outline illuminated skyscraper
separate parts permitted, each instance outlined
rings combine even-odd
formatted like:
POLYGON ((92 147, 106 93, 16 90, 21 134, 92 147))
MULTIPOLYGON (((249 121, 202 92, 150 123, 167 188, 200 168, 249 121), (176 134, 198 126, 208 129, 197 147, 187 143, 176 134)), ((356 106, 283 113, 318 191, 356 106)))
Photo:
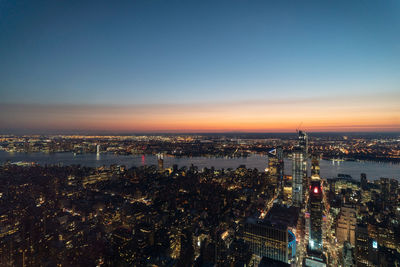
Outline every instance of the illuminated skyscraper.
POLYGON ((385 178, 381 177, 380 180, 380 185, 382 205, 382 209, 385 209, 388 205, 390 193, 390 182, 389 178, 385 178))
POLYGON ((351 245, 355 246, 355 232, 357 220, 356 215, 356 210, 353 206, 344 204, 341 208, 339 216, 337 221, 336 234, 338 244, 342 244, 346 241, 348 241, 351 245))
POLYGON ((322 214, 323 216, 322 207, 323 207, 322 202, 323 197, 322 194, 321 182, 319 177, 314 176, 311 182, 309 196, 310 223, 309 249, 310 250, 316 252, 322 252, 322 214))
POLYGON ((314 156, 312 157, 311 168, 311 177, 314 176, 318 176, 319 178, 320 174, 320 169, 318 160, 316 156, 314 156))
POLYGON ((298 138, 299 142, 293 153, 292 162, 293 160, 292 169, 292 201, 293 205, 299 207, 303 206, 304 196, 305 192, 306 193, 303 189, 308 187, 307 174, 307 169, 308 147, 308 138, 307 134, 303 131, 298 130, 298 138))
POLYGON ((277 148, 277 152, 276 154, 278 159, 279 165, 279 178, 280 188, 281 196, 283 196, 284 180, 283 182, 284 170, 284 161, 283 150, 281 146, 278 146, 277 148))
POLYGON ((313 156, 312 160, 311 173, 311 181, 309 187, 309 196, 308 205, 310 217, 309 224, 309 242, 308 249, 314 254, 321 254, 323 246, 322 243, 322 227, 323 207, 322 203, 323 199, 321 183, 319 162, 317 157, 313 156))
POLYGON ((295 207, 290 207, 278 205, 274 205, 264 219, 251 217, 247 218, 244 224, 243 235, 243 239, 249 246, 251 252, 261 258, 265 257, 290 264, 295 264, 296 248, 296 238, 295 231, 298 220, 299 210, 295 207))
POLYGON ((269 155, 268 158, 268 170, 271 178, 273 178, 277 183, 279 186, 279 163, 278 159, 276 155, 269 155))
POLYGON ((309 184, 308 176, 307 171, 308 150, 308 136, 306 132, 300 130, 298 131, 299 147, 301 148, 303 155, 302 169, 303 175, 302 181, 303 187, 303 199, 306 193, 305 187, 306 188, 308 188, 309 184))
POLYGON ((303 167, 304 155, 303 151, 300 147, 296 147, 294 151, 292 157, 292 162, 293 160, 292 167, 292 203, 293 205, 298 207, 302 206, 303 202, 303 167))
POLYGON ((281 198, 283 194, 283 180, 284 166, 283 155, 283 151, 282 147, 278 146, 277 148, 270 151, 269 150, 268 161, 268 170, 271 177, 276 182, 277 188, 277 190, 280 192, 281 198))
POLYGON ((298 132, 299 146, 304 152, 306 157, 307 157, 308 151, 308 134, 307 136, 306 132, 299 130, 298 132))

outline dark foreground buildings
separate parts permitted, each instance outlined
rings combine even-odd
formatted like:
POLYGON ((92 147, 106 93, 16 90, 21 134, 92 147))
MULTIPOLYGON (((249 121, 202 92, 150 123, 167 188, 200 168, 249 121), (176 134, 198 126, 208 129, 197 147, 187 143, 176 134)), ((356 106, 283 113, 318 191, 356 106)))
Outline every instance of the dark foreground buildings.
POLYGON ((295 234, 298 221, 298 208, 294 207, 289 207, 281 205, 274 205, 265 218, 261 218, 253 217, 247 218, 244 224, 243 237, 244 241, 249 244, 250 251, 261 259, 264 257, 287 264, 295 263, 296 249, 296 239, 295 234))

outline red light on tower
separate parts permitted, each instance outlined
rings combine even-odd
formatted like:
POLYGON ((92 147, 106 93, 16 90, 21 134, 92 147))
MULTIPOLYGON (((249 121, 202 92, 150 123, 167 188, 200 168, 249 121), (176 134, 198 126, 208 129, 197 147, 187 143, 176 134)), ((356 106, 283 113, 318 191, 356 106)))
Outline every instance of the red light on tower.
POLYGON ((314 187, 313 191, 316 195, 317 193, 318 195, 319 191, 318 187, 314 187))

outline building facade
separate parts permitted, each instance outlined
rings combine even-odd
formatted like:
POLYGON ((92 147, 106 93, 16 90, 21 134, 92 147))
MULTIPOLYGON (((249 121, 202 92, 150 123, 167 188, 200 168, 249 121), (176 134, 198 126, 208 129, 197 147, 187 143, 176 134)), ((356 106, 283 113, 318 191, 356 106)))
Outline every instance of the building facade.
POLYGON ((323 207, 322 202, 323 198, 322 193, 321 183, 320 179, 316 178, 311 181, 309 196, 310 225, 309 242, 309 250, 318 252, 322 252, 323 245, 322 242, 322 225, 323 207))
POLYGON ((298 146, 293 153, 292 158, 293 163, 292 164, 292 202, 293 206, 299 207, 302 206, 303 200, 303 174, 304 176, 303 168, 304 154, 302 150, 298 146))
POLYGON ((261 258, 264 257, 290 264, 295 261, 296 249, 296 239, 294 234, 289 227, 282 224, 274 224, 266 220, 261 220, 253 218, 248 218, 244 226, 243 237, 244 241, 248 244, 251 252, 261 258))
POLYGON ((338 242, 342 244, 346 241, 348 241, 351 245, 355 246, 355 232, 357 221, 355 208, 349 205, 345 205, 341 207, 341 208, 336 230, 336 235, 338 242))

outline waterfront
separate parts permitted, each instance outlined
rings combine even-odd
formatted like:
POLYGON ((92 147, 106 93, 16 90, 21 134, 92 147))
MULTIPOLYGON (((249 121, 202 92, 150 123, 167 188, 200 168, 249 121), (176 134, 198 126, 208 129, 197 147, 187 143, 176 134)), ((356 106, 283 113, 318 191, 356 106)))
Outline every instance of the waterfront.
MULTIPOLYGON (((129 168, 133 166, 153 165, 157 165, 157 159, 155 155, 119 155, 108 153, 98 155, 94 154, 81 154, 75 155, 72 153, 55 153, 51 154, 41 153, 9 153, 4 151, 0 151, 0 165, 7 161, 16 162, 20 161, 35 162, 41 165, 52 164, 73 165, 71 164, 93 167, 98 167, 104 165, 108 166, 112 164, 123 165, 129 168)), ((348 174, 358 180, 361 173, 366 173, 369 180, 372 180, 384 177, 400 179, 400 164, 389 163, 385 162, 357 161, 338 161, 320 160, 321 176, 325 178, 335 177, 339 173, 348 174)), ((218 169, 236 168, 240 165, 246 165, 247 168, 256 168, 263 171, 267 166, 268 159, 267 155, 253 154, 248 157, 243 158, 213 157, 164 157, 164 167, 168 168, 176 163, 179 167, 194 165, 200 168, 211 167, 218 169)), ((291 174, 291 159, 285 159, 285 174, 291 174)))

